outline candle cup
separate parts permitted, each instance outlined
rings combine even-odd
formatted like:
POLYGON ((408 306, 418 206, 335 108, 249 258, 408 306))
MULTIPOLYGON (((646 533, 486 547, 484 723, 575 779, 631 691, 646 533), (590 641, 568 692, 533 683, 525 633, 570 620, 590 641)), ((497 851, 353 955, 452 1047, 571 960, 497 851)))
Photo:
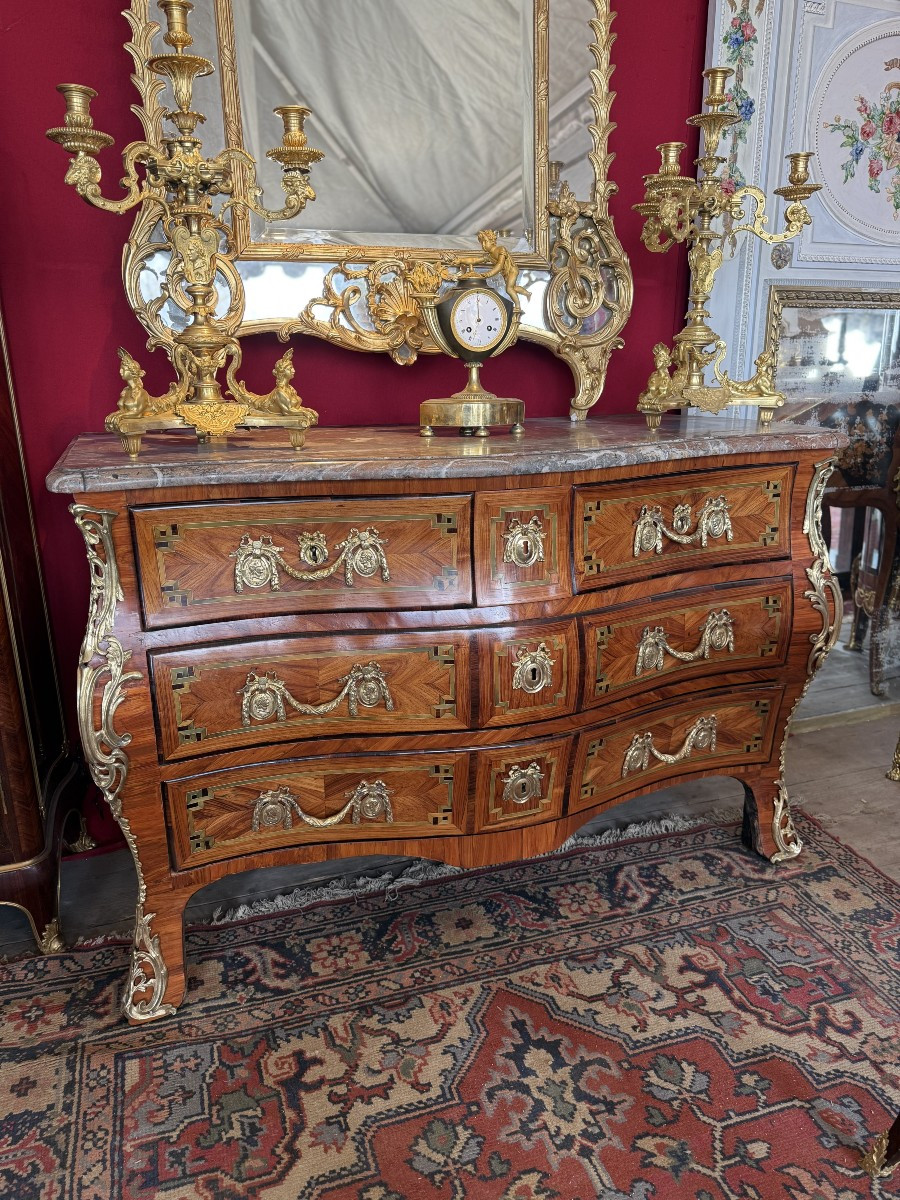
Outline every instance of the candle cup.
POLYGON ((794 152, 785 156, 790 164, 788 179, 789 185, 800 186, 807 184, 809 180, 809 163, 813 152, 794 152))
POLYGON ((188 15, 193 9, 193 4, 186 0, 159 0, 158 6, 165 14, 167 25, 167 31, 163 39, 166 44, 173 47, 179 53, 192 44, 193 40, 189 32, 187 21, 188 15))
POLYGON ((659 176, 681 176, 681 156, 686 147, 686 143, 678 141, 660 143, 656 148, 661 158, 659 176))
POLYGON ((724 88, 727 81, 734 73, 731 68, 714 67, 705 69, 702 73, 708 84, 708 93, 705 99, 706 105, 714 108, 727 102, 724 88))

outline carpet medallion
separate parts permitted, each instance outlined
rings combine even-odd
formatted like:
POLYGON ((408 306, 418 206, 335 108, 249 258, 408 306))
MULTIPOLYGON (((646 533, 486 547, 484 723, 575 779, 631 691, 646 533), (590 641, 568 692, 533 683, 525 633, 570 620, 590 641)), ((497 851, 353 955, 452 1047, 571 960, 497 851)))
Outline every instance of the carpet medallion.
POLYGON ((381 894, 189 933, 189 993, 177 1015, 138 1029, 125 1025, 117 1007, 127 948, 113 945, 0 966, 0 1195, 15 1200, 782 1200, 847 1200, 898 1195, 898 1180, 872 1183, 858 1166, 860 1154, 898 1109, 900 889, 807 818, 797 816, 806 849, 798 860, 773 867, 744 849, 732 824, 587 848, 381 894))

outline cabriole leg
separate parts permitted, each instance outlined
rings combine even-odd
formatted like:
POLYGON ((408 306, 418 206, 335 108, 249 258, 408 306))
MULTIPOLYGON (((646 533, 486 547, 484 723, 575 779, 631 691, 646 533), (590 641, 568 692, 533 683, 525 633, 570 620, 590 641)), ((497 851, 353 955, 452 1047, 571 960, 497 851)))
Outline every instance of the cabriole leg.
POLYGON ((777 863, 797 856, 802 848, 802 842, 795 829, 791 817, 787 790, 782 779, 773 781, 760 778, 741 779, 745 794, 742 839, 746 845, 773 863, 777 863))
POLYGON ((123 1001, 123 1009, 130 1023, 140 1024, 173 1014, 183 998, 185 989, 183 934, 184 900, 174 905, 170 894, 158 897, 162 904, 153 905, 152 889, 145 904, 137 905, 131 968, 123 1001), (165 916, 158 916, 150 906, 157 907, 166 906, 165 916))

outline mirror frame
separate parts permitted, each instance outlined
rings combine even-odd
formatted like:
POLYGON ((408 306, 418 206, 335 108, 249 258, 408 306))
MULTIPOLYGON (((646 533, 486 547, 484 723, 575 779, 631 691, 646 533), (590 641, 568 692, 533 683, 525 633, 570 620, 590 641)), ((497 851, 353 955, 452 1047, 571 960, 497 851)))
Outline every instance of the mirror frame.
MULTIPOLYGON (((570 367, 576 389, 570 403, 570 419, 582 421, 601 395, 611 354, 624 344, 620 334, 630 316, 633 302, 633 272, 609 214, 609 200, 619 189, 609 178, 609 135, 615 127, 609 116, 615 94, 610 88, 613 14, 610 0, 584 0, 594 11, 586 23, 594 66, 588 71, 587 96, 593 116, 587 127, 592 146, 587 156, 593 178, 588 199, 579 200, 564 181, 556 197, 541 204, 542 216, 535 221, 536 251, 513 255, 517 265, 543 286, 542 324, 531 324, 525 316, 518 335, 546 347, 570 367)), ((413 363, 419 353, 440 353, 428 332, 409 275, 417 263, 442 259, 441 248, 355 247, 315 247, 311 254, 303 243, 250 243, 248 225, 232 217, 232 255, 220 261, 231 269, 223 273, 231 301, 221 321, 235 336, 274 331, 285 342, 295 333, 311 334, 352 350, 386 353, 403 366, 413 363), (241 261, 258 262, 261 257, 268 261, 313 261, 330 264, 321 294, 294 318, 243 320, 244 290, 240 275, 241 261), (361 322, 356 314, 361 308, 368 314, 361 322)), ((172 332, 162 316, 163 299, 147 299, 141 291, 141 273, 160 244, 153 241, 157 214, 143 205, 123 254, 123 278, 130 305, 150 336, 150 345, 172 346, 172 332)), ((160 136, 164 111, 160 98, 164 83, 146 67, 160 26, 150 18, 150 0, 132 0, 124 15, 133 33, 125 47, 136 65, 132 78, 142 103, 133 107, 150 141, 160 136)), ((537 202, 549 194, 549 0, 535 0, 535 174, 537 202)), ((243 148, 234 42, 222 41, 221 30, 230 21, 230 0, 214 0, 226 147, 243 148)), ((459 263, 483 262, 478 251, 453 253, 459 263)))
MULTIPOLYGON (((818 284, 785 286, 774 283, 769 286, 766 320, 766 348, 773 356, 777 381, 777 365, 784 308, 813 310, 822 309, 868 310, 885 312, 900 310, 900 292, 893 290, 863 289, 822 286, 818 284)), ((785 409, 779 418, 787 422, 801 413, 797 403, 808 401, 808 407, 835 400, 833 396, 818 394, 812 398, 787 395, 785 409)))

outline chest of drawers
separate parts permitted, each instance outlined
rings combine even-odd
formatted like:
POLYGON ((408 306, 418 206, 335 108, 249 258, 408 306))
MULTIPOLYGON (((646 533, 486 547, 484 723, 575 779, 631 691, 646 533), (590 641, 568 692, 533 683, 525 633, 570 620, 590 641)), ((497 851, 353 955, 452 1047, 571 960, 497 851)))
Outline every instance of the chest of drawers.
POLYGON ((79 722, 88 763, 134 854, 139 880, 136 934, 124 1009, 132 1022, 171 1013, 184 994, 182 915, 189 896, 212 880, 253 867, 375 853, 425 856, 464 866, 485 865, 553 849, 603 807, 688 777, 728 773, 746 786, 745 841, 775 863, 799 852, 782 773, 790 714, 838 632, 840 602, 819 530, 821 499, 839 434, 811 428, 757 432, 730 423, 685 421, 654 433, 626 418, 584 423, 534 421, 520 438, 422 440, 408 429, 319 430, 299 456, 259 438, 207 446, 150 438, 140 461, 125 461, 114 437, 87 435, 74 442, 47 481, 53 491, 70 493, 91 566, 90 608, 78 679, 79 722))

